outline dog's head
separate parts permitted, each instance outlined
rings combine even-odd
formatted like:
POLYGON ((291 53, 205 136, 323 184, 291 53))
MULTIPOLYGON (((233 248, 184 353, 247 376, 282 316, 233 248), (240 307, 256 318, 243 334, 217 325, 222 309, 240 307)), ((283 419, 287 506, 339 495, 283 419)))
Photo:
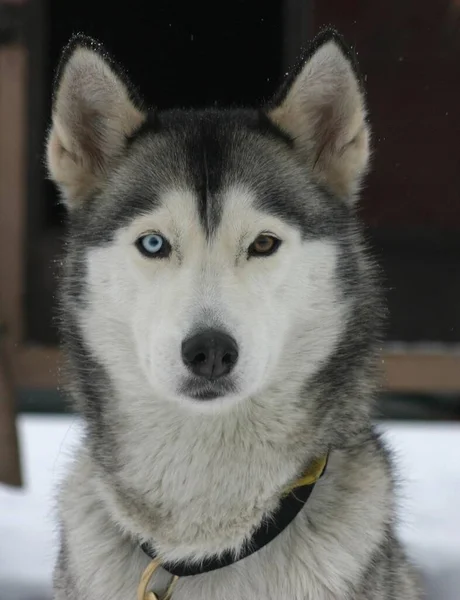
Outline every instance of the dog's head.
POLYGON ((73 323, 69 338, 82 340, 78 353, 84 345, 114 380, 147 385, 154 396, 207 405, 247 398, 283 382, 283 387, 304 385, 337 352, 355 306, 361 301, 366 269, 356 236, 354 201, 369 159, 369 136, 363 95, 351 56, 335 32, 321 34, 270 106, 255 111, 146 111, 122 73, 95 42, 77 36, 65 52, 57 79, 47 157, 50 175, 60 188, 70 212, 69 254, 65 295, 66 320, 73 323))

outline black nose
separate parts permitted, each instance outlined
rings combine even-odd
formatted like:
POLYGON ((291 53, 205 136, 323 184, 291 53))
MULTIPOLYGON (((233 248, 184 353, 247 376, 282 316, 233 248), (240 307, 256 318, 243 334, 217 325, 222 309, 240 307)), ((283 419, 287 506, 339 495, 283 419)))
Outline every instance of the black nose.
POLYGON ((232 370, 238 359, 238 348, 235 340, 227 334, 217 330, 210 329, 201 332, 184 341, 182 345, 182 357, 185 364, 195 375, 211 380, 217 379, 227 374, 232 370))

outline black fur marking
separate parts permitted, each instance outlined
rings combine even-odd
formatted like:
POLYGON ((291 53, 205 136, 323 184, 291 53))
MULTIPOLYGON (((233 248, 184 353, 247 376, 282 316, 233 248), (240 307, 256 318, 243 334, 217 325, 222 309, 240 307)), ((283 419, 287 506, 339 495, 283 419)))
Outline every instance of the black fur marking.
POLYGON ((401 571, 400 565, 406 562, 406 557, 399 541, 394 534, 394 522, 389 522, 386 527, 384 537, 381 543, 373 553, 369 561, 368 567, 363 577, 360 587, 356 589, 356 593, 361 598, 367 597, 366 590, 378 590, 380 593, 379 597, 389 600, 393 600, 404 597, 400 595, 402 590, 407 589, 404 581, 405 571, 401 571))
POLYGON ((88 439, 91 446, 93 458, 109 473, 113 473, 117 444, 105 420, 105 401, 112 396, 110 380, 101 364, 91 354, 78 330, 78 326, 74 323, 71 329, 71 335, 64 335, 65 344, 70 353, 72 361, 72 367, 76 372, 75 381, 79 381, 81 387, 74 396, 77 400, 78 409, 83 416, 89 433, 88 439), (110 447, 110 453, 107 452, 107 447, 110 447))
POLYGON ((310 191, 303 192, 299 199, 299 190, 291 189, 282 181, 276 181, 276 175, 267 173, 266 184, 261 184, 257 190, 257 204, 261 210, 265 211, 288 222, 301 230, 304 239, 332 238, 339 240, 346 237, 350 219, 350 210, 345 204, 336 198, 326 190, 321 188, 316 188, 315 195, 321 197, 321 207, 319 211, 309 207, 310 191))
POLYGON ((125 225, 144 212, 153 210, 159 203, 158 196, 154 193, 149 194, 139 189, 132 190, 127 198, 119 197, 115 198, 110 211, 106 211, 101 215, 97 222, 98 228, 91 233, 91 237, 88 241, 96 239, 103 243, 112 239, 115 232, 121 227, 125 225))
POLYGON ((330 401, 355 394, 354 386, 358 378, 350 376, 350 372, 360 370, 374 352, 374 340, 365 329, 371 329, 373 334, 373 321, 379 317, 367 311, 374 307, 367 307, 366 313, 361 307, 357 307, 348 318, 348 325, 333 355, 329 357, 325 365, 307 385, 311 388, 316 387, 322 390, 322 396, 330 401), (360 334, 356 336, 356 325, 360 325, 360 334), (363 321, 367 326, 363 327, 363 321))
MULTIPOLYGON (((336 277, 338 281, 338 287, 341 291, 344 300, 353 298, 355 293, 355 284, 359 279, 359 275, 357 261, 357 253, 351 238, 354 231, 350 231, 349 235, 344 235, 338 238, 337 242, 339 247, 338 257, 336 269, 336 277)), ((355 229, 351 227, 351 230, 355 229)))
POLYGON ((73 574, 68 548, 68 545, 64 528, 61 525, 60 530, 60 544, 54 574, 54 587, 55 591, 62 592, 62 596, 69 600, 76 600, 81 597, 78 591, 77 583, 73 574))
POLYGON ((260 185, 258 191, 256 203, 258 207, 263 211, 276 217, 286 221, 292 225, 300 228, 304 237, 316 237, 317 229, 319 223, 313 215, 308 215, 303 206, 297 203, 293 202, 288 190, 284 190, 277 185, 272 185, 272 181, 267 176, 267 187, 260 185))
POLYGON ((354 304, 348 315, 346 325, 334 351, 325 362, 323 366, 305 386, 305 398, 319 398, 314 412, 317 430, 325 428, 329 430, 337 446, 343 445, 352 439, 356 428, 368 426, 373 404, 368 400, 376 393, 377 356, 382 326, 385 314, 379 290, 374 280, 373 269, 368 273, 360 273, 356 269, 347 289, 349 295, 353 292, 354 304), (350 408, 350 398, 354 400, 350 408))
POLYGON ((218 227, 222 212, 222 206, 218 193, 222 185, 225 169, 225 164, 228 160, 225 139, 215 130, 213 120, 204 113, 197 126, 195 135, 188 136, 186 144, 186 153, 189 172, 192 174, 193 187, 197 193, 199 214, 202 225, 208 236, 212 235, 218 227))

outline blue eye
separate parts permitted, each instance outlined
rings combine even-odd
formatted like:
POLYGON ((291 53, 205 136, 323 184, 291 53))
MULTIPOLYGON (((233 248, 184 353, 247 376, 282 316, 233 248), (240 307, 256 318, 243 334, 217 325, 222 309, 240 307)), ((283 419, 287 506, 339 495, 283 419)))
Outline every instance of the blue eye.
POLYGON ((158 253, 161 249, 163 245, 163 239, 161 236, 154 234, 149 234, 142 237, 140 241, 143 248, 146 252, 150 254, 154 254, 158 253))
POLYGON ((149 233, 138 238, 136 245, 139 251, 145 256, 151 258, 164 258, 168 256, 171 250, 171 247, 165 238, 159 234, 149 233))

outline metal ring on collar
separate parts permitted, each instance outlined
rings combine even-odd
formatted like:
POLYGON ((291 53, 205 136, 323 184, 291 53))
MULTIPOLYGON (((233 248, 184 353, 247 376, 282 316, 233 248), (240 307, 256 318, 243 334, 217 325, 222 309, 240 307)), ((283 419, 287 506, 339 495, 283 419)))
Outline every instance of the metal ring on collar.
POLYGON ((153 575, 161 565, 160 560, 152 560, 144 571, 138 586, 137 595, 137 600, 171 600, 173 590, 178 579, 178 577, 174 576, 164 597, 160 599, 153 591, 147 591, 147 588, 153 575))

